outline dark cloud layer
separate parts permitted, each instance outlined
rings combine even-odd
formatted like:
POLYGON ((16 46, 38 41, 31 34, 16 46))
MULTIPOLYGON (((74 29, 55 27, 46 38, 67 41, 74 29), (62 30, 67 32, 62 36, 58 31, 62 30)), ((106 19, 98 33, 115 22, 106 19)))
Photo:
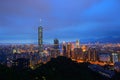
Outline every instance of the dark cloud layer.
POLYGON ((100 40, 105 39, 103 40, 110 38, 109 40, 113 41, 113 39, 119 42, 120 36, 120 29, 119 31, 120 25, 120 1, 118 0, 70 0, 0 0, 0 42, 3 42, 7 40, 19 41, 20 40, 27 40, 29 43, 32 39, 33 42, 37 40, 37 28, 40 24, 40 18, 42 18, 41 26, 42 24, 44 28, 44 38, 45 42, 50 42, 55 38, 62 40, 60 41, 65 40, 69 41, 78 39, 83 40, 89 41, 90 40, 100 40))

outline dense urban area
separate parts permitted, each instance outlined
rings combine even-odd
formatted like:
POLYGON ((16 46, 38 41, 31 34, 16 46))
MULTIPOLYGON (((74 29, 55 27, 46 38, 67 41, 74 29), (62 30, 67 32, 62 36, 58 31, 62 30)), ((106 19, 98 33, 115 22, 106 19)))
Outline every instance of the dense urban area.
POLYGON ((53 44, 45 44, 43 48, 43 52, 39 54, 38 45, 29 44, 27 45, 1 45, 0 48, 0 62, 1 64, 0 71, 3 76, 1 76, 2 80, 6 79, 8 80, 9 78, 21 80, 27 80, 28 78, 32 80, 62 80, 66 79, 73 80, 73 79, 77 80, 81 79, 82 80, 97 80, 101 78, 101 80, 119 80, 119 75, 118 77, 120 70, 120 62, 119 64, 120 58, 120 44, 114 44, 106 43, 107 44, 99 43, 98 42, 93 44, 92 43, 86 44, 80 44, 79 40, 78 40, 75 42, 64 42, 59 44, 58 38, 53 41, 53 44), (85 76, 87 75, 88 77, 86 78, 85 76), (3 77, 6 75, 7 77, 3 77))
POLYGON ((43 44, 43 28, 40 26, 38 29, 38 44, 1 44, 0 47, 0 76, 1 80, 120 80, 120 44, 118 43, 98 43, 100 42, 92 43, 88 43, 84 44, 77 40, 73 42, 67 42, 63 41, 61 44, 58 39, 54 39, 53 42, 53 44, 43 44))

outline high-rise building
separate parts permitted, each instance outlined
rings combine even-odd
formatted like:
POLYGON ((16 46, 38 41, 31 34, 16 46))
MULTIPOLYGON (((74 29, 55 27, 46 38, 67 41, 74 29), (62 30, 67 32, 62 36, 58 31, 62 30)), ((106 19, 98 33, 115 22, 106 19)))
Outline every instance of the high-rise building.
POLYGON ((88 51, 88 61, 97 61, 98 57, 97 56, 97 52, 95 48, 89 48, 88 51))
POLYGON ((54 47, 55 57, 59 56, 60 55, 59 44, 59 40, 58 39, 54 39, 54 47))
POLYGON ((74 57, 76 60, 83 59, 83 52, 81 48, 74 48, 74 57))
POLYGON ((97 51, 94 47, 93 52, 93 61, 97 61, 98 59, 97 55, 97 51))
POLYGON ((88 51, 87 55, 88 53, 87 60, 90 61, 91 59, 91 49, 89 47, 88 51))
POLYGON ((67 52, 66 47, 66 43, 64 41, 62 45, 62 50, 63 56, 67 56, 66 53, 67 52))
POLYGON ((116 53, 112 53, 112 61, 113 63, 118 62, 118 54, 116 53))
POLYGON ((76 40, 76 48, 80 48, 80 44, 79 40, 76 40))
POLYGON ((72 59, 76 58, 75 57, 74 52, 74 45, 75 44, 71 43, 71 47, 72 59))
POLYGON ((67 57, 71 58, 72 56, 71 47, 72 47, 71 43, 68 43, 67 46, 67 57))
POLYGON ((58 39, 54 39, 54 49, 59 49, 59 40, 58 39))
POLYGON ((38 47, 39 51, 38 49, 39 53, 43 52, 43 30, 42 26, 39 26, 38 29, 38 45, 39 49, 38 47))

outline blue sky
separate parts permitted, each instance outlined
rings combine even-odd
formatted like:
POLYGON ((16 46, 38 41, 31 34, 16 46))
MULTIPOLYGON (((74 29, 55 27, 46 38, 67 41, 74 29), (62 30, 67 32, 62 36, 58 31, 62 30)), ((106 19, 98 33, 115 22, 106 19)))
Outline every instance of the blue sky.
POLYGON ((57 38, 61 41, 74 41, 78 39, 83 42, 86 41, 86 42, 95 41, 103 41, 120 42, 120 0, 0 0, 0 43, 33 43, 37 42, 37 29, 40 24, 44 27, 44 42, 53 42, 53 38, 57 38), (40 22, 40 17, 42 20, 41 24, 40 22))

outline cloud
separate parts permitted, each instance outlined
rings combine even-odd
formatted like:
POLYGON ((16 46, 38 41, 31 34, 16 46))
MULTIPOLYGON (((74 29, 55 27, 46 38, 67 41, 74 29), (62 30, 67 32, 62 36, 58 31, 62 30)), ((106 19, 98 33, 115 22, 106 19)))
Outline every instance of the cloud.
POLYGON ((80 38, 85 39, 89 37, 90 38, 100 38, 110 36, 118 36, 119 34, 119 30, 120 26, 119 21, 120 23, 120 18, 119 14, 120 14, 119 8, 120 10, 120 5, 119 0, 73 0, 75 1, 71 0, 1 0, 0 3, 0 39, 4 40, 5 39, 22 39, 20 40, 27 39, 32 39, 37 40, 37 28, 40 24, 40 23, 39 19, 42 18, 42 23, 41 23, 44 28, 44 39, 47 40, 53 39, 57 37, 61 39, 61 40, 68 39, 76 39, 80 38), (14 37, 9 37, 9 36, 13 36, 14 37))

